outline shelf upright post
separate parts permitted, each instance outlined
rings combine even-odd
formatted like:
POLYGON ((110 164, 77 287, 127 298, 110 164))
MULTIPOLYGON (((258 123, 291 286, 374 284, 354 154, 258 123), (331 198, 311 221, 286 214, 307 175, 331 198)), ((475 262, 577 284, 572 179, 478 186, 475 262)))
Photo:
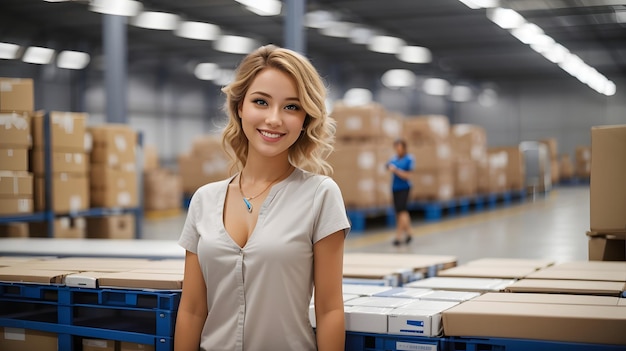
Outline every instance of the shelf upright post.
POLYGON ((44 176, 45 192, 44 197, 45 203, 44 210, 47 229, 48 237, 54 237, 54 227, 53 190, 52 154, 52 144, 51 117, 49 112, 46 112, 43 117, 43 137, 44 141, 43 145, 44 149, 44 176))
POLYGON ((138 203, 137 207, 133 211, 135 218, 135 239, 140 239, 142 235, 143 219, 143 211, 144 205, 143 200, 143 183, 144 155, 144 139, 142 131, 137 131, 137 138, 136 153, 137 181, 138 187, 137 189, 138 203))

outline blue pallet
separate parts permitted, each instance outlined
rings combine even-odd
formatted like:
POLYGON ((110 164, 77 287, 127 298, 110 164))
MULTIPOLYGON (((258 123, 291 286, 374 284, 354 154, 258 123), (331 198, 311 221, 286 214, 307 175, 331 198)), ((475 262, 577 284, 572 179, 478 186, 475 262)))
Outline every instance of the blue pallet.
POLYGON ((538 351, 622 351, 626 350, 626 345, 615 345, 593 344, 535 340, 492 338, 471 338, 449 337, 444 339, 442 351, 525 351, 529 350, 538 351))
POLYGON ((365 231, 367 218, 376 217, 380 217, 385 216, 388 226, 392 226, 395 225, 395 215, 390 207, 371 207, 373 208, 357 209, 348 209, 346 212, 351 224, 351 232, 355 233, 359 233, 365 231), (393 223, 390 223, 390 217, 393 221, 393 223))
POLYGON ((348 331, 346 334, 346 342, 345 351, 394 351, 399 350, 434 351, 442 350, 444 338, 434 338, 407 336, 401 336, 381 334, 361 333, 348 331))

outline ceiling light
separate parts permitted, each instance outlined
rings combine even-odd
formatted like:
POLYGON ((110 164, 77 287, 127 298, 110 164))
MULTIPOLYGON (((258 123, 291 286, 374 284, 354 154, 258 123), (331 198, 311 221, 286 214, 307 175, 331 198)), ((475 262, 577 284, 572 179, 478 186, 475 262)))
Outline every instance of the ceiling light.
POLYGON ((395 88, 410 87, 414 85, 416 79, 414 73, 408 70, 402 69, 392 69, 384 73, 381 78, 382 83, 387 87, 391 88, 395 88))
POLYGON ((352 88, 347 91, 344 95, 343 100, 346 105, 351 106, 356 106, 365 105, 372 102, 373 98, 373 94, 369 89, 359 88, 352 88))
POLYGON ((70 0, 44 0, 45 2, 49 2, 53 3, 58 2, 65 2, 70 0))
POLYGON ((490 107, 496 105, 496 104, 498 100, 498 95, 496 91, 490 88, 486 88, 488 89, 485 89, 479 94, 478 99, 479 104, 485 107, 490 107))
POLYGON ((201 63, 196 66, 194 70, 194 74, 198 79, 203 80, 214 80, 218 78, 220 74, 220 70, 218 65, 214 63, 201 63))
POLYGON ((368 45, 368 49, 375 52, 391 54, 398 54, 401 50, 406 44, 402 39, 396 37, 388 36, 376 36, 371 39, 368 45))
POLYGON ((359 44, 363 45, 369 43, 372 38, 377 34, 373 29, 362 27, 357 27, 350 30, 349 39, 353 44, 359 44))
POLYGON ((432 60, 432 55, 429 49, 423 47, 415 46, 405 46, 401 48, 400 52, 397 56, 399 60, 409 63, 430 63, 432 60))
POLYGON ((255 50, 258 46, 257 42, 253 39, 247 37, 230 35, 224 35, 219 38, 214 42, 213 47, 217 50, 223 52, 237 54, 247 54, 255 50))
POLYGON ((511 31, 512 35, 519 39, 523 43, 528 44, 532 44, 541 39, 542 36, 545 36, 544 32, 541 28, 536 25, 532 23, 525 23, 517 28, 515 28, 511 31))
POLYGON ((218 25, 208 23, 200 22, 184 21, 186 22, 181 22, 175 32, 177 36, 190 39, 203 40, 216 40, 219 36, 221 31, 218 25))
POLYGON ((577 55, 571 53, 559 64, 559 68, 560 67, 571 75, 575 77, 582 68, 586 65, 577 55))
POLYGON ((499 8, 489 9, 487 11, 487 17, 499 26, 505 29, 509 29, 518 28, 526 22, 524 18, 520 14, 515 11, 511 9, 499 8))
POLYGON ((214 81, 214 83, 220 86, 225 86, 229 84, 234 80, 235 71, 230 69, 220 69, 219 72, 218 76, 214 81))
POLYGON ((139 1, 129 0, 90 0, 90 4, 89 9, 94 12, 111 15, 116 15, 120 16, 131 17, 135 16, 140 13, 143 7, 139 1))
POLYGON ((23 62, 35 64, 46 64, 50 63, 52 59, 54 54, 54 50, 48 48, 40 47, 28 47, 26 50, 22 59, 23 62))
POLYGON ((459 0, 459 1, 467 6, 472 9, 489 8, 491 8, 499 6, 499 0, 459 0))
POLYGON ((73 69, 77 70, 82 69, 86 67, 90 61, 90 55, 86 53, 82 52, 72 51, 63 51, 58 55, 57 62, 57 66, 60 68, 69 69, 73 69))
POLYGON ((281 13, 282 5, 280 1, 276 0, 234 0, 243 5, 250 11, 260 16, 276 16, 281 13))
POLYGON ((443 96, 448 94, 450 90, 450 86, 449 82, 443 79, 437 78, 429 78, 424 81, 423 85, 423 89, 426 94, 437 96, 443 96))
POLYGON ((131 24, 135 25, 134 26, 148 29, 161 30, 173 30, 177 28, 179 19, 179 16, 170 13, 162 12, 148 11, 144 11, 132 19, 131 24))
POLYGON ((608 81, 605 85, 605 88, 603 92, 606 96, 611 96, 615 95, 616 91, 616 86, 612 81, 608 81))
POLYGON ((20 48, 20 46, 15 44, 7 43, 0 42, 0 59, 16 59, 18 55, 18 52, 20 48))
POLYGON ((559 63, 564 61, 569 54, 569 50, 564 47, 560 44, 556 43, 545 52, 543 54, 545 58, 554 63, 559 63))
POLYGON ((550 48, 554 46, 555 45, 555 41, 549 36, 544 34, 535 38, 534 42, 530 44, 530 47, 537 52, 543 54, 550 50, 550 48))
POLYGON ((317 11, 312 11, 305 14, 305 25, 310 28, 323 28, 339 20, 339 16, 338 16, 331 12, 323 10, 315 10, 317 11))
POLYGON ((458 85, 454 86, 453 86, 450 92, 450 100, 457 102, 466 102, 471 100, 473 96, 473 93, 471 88, 467 86, 458 85))
POLYGON ((355 28, 355 24, 348 22, 333 22, 328 24, 324 27, 319 29, 320 33, 325 36, 343 38, 349 38, 352 30, 355 28))

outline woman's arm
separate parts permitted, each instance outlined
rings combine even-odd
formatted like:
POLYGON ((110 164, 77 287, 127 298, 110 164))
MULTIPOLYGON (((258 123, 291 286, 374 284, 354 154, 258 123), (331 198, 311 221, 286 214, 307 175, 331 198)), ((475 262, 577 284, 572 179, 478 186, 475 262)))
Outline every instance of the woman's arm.
POLYGON ((175 351, 198 351, 201 337, 201 333, 208 313, 206 295, 206 287, 199 263, 197 255, 191 252, 186 251, 183 287, 182 294, 177 316, 175 331, 174 347, 175 351))
POLYGON ((410 177, 410 171, 403 170, 399 168, 392 164, 390 164, 389 169, 395 174, 399 177, 405 180, 408 180, 410 177))
POLYGON ((317 347, 319 351, 343 351, 345 347, 345 329, 342 287, 343 255, 345 232, 342 230, 330 235, 314 244, 313 250, 314 256, 314 266, 315 303, 317 347))

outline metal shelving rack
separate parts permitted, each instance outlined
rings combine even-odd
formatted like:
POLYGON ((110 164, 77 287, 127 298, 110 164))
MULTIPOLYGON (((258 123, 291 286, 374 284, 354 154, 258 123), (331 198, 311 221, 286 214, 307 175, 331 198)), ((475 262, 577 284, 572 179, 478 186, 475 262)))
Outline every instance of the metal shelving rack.
POLYGON ((45 200, 47 209, 45 211, 28 214, 9 216, 0 216, 0 223, 21 222, 46 222, 49 237, 54 237, 54 219, 59 215, 66 215, 73 218, 82 217, 100 217, 112 215, 127 214, 133 214, 135 217, 135 238, 140 239, 142 231, 143 207, 143 180, 142 176, 143 164, 143 135, 138 131, 137 145, 137 149, 138 206, 133 208, 91 208, 87 210, 58 214, 49 208, 53 201, 52 166, 52 156, 51 133, 50 116, 47 112, 44 116, 44 156, 45 170, 44 174, 45 184, 45 200))

